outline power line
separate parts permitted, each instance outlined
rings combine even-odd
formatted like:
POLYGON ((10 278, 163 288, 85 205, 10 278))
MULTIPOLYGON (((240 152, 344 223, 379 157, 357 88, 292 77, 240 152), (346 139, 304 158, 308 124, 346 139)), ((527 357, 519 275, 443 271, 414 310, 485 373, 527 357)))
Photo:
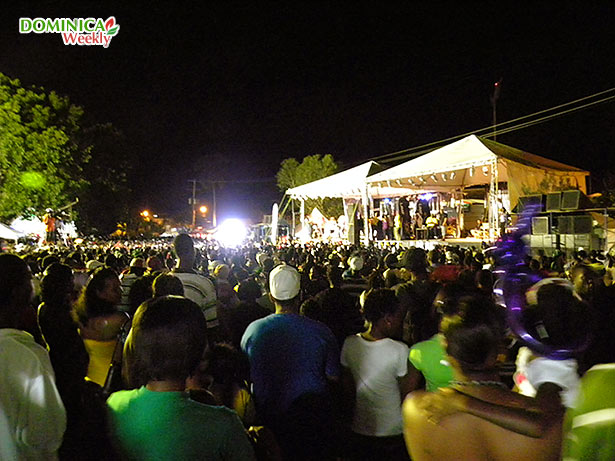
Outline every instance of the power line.
POLYGON ((552 115, 529 121, 523 124, 511 127, 498 131, 498 134, 503 134, 521 129, 553 119, 582 109, 603 103, 609 102, 615 99, 615 96, 612 96, 576 107, 552 115))
POLYGON ((496 129, 497 134, 503 134, 534 125, 571 112, 613 100, 615 96, 612 96, 564 111, 534 120, 526 122, 522 124, 498 130, 498 127, 502 127, 525 119, 549 112, 565 107, 615 91, 615 87, 606 90, 556 106, 501 123, 451 137, 414 147, 382 155, 377 157, 373 157, 372 160, 384 162, 390 162, 402 159, 415 157, 429 151, 431 147, 459 139, 474 134, 478 135, 483 132, 488 132, 496 129), (407 153, 407 155, 398 155, 407 153))

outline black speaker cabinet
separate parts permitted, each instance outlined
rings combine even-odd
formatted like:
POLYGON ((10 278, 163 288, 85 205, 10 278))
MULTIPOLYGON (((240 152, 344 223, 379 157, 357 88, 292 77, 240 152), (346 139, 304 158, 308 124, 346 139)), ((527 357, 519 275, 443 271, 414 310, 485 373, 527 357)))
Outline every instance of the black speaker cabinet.
POLYGON ((532 217, 532 235, 542 235, 549 234, 549 217, 532 217))
POLYGON ((561 210, 562 195, 561 192, 552 193, 546 194, 546 202, 545 207, 546 211, 557 211, 561 210))
POLYGON ((571 233, 578 234, 591 234, 593 227, 593 221, 591 216, 585 215, 579 216, 573 216, 573 232, 571 233))
POLYGON ((575 210, 579 209, 581 193, 579 190, 568 190, 570 191, 565 191, 561 193, 561 210, 575 210))
POLYGON ((573 216, 557 216, 557 229, 559 234, 573 234, 573 225, 572 220, 573 216))

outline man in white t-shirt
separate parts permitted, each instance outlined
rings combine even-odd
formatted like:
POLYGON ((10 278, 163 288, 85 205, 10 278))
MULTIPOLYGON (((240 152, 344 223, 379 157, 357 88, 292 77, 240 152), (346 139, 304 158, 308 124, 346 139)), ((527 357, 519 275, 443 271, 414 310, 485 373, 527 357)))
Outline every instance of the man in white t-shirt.
POLYGON ((33 293, 32 275, 26 263, 16 255, 2 254, 0 258, 0 411, 2 415, 3 425, 0 435, 1 453, 5 454, 7 449, 14 450, 18 459, 40 460, 57 459, 57 451, 61 444, 66 426, 66 411, 55 384, 55 375, 47 351, 35 342, 33 336, 18 328, 20 315, 31 305, 33 293))
POLYGON ((212 281, 194 270, 195 252, 192 238, 187 234, 179 234, 174 241, 174 250, 178 260, 175 268, 173 269, 172 274, 181 280, 184 287, 184 291, 185 297, 192 300, 200 307, 204 314, 207 321, 208 333, 216 334, 218 329, 217 306, 217 299, 215 286, 212 281))

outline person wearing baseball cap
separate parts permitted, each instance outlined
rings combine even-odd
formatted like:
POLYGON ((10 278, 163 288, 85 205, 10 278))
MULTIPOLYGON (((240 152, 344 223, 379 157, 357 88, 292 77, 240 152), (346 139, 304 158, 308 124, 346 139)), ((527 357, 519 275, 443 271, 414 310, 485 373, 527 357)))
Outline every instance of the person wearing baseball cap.
POLYGON ((330 383, 338 380, 340 372, 339 352, 336 340, 330 329, 321 323, 299 315, 300 274, 293 266, 282 264, 272 270, 269 277, 270 296, 276 308, 275 313, 250 323, 241 340, 241 348, 249 358, 254 397, 259 419, 274 432, 287 459, 332 459, 331 450, 332 419, 331 398, 329 391, 330 383))

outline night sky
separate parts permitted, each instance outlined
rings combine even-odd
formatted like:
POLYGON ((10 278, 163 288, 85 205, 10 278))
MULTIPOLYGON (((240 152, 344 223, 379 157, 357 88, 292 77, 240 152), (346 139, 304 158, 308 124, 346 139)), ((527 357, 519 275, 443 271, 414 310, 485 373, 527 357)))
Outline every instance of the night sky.
MULTIPOLYGON (((29 4, 22 2, 3 10, 0 20, 0 73, 69 96, 72 102, 85 107, 87 122, 110 122, 123 132, 140 160, 134 176, 135 204, 165 215, 188 210, 189 178, 255 181, 223 184, 219 190, 219 215, 258 218, 281 196, 275 185, 275 174, 284 158, 329 153, 346 168, 375 157, 486 127, 492 122, 491 94, 494 82, 502 78, 502 92, 497 106, 499 123, 615 87, 615 8, 612 2, 534 2, 542 5, 506 7, 504 2, 426 2, 429 6, 388 7, 322 4, 302 8, 281 4, 271 8, 189 5, 178 2, 118 2, 48 1, 29 4), (108 48, 65 46, 59 34, 18 34, 18 17, 106 17, 114 15, 121 29, 108 48), (207 165, 207 172, 195 178, 195 165, 207 165)), ((526 129, 499 136, 497 141, 592 171, 596 182, 607 167, 615 168, 615 103, 606 103, 526 129)), ((201 196, 206 201, 210 194, 204 186, 201 196)))

